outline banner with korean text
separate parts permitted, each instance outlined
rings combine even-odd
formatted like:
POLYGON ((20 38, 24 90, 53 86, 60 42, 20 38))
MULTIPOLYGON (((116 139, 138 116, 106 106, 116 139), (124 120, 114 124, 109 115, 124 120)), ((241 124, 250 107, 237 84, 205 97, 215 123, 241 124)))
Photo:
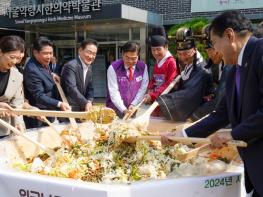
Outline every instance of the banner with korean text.
POLYGON ((263 1, 261 0, 191 0, 191 12, 206 12, 219 11, 237 9, 245 9, 258 8, 262 8, 263 6, 263 1))

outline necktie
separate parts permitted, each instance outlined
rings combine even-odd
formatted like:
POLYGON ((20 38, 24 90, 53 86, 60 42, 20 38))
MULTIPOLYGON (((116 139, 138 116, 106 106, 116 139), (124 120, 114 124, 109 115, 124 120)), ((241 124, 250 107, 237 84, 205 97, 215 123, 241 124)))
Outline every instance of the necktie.
POLYGON ((241 67, 240 65, 236 65, 236 73, 235 78, 236 94, 237 108, 239 111, 240 101, 240 73, 241 67))
POLYGON ((49 74, 51 74, 51 72, 49 66, 44 66, 44 67, 49 74))
POLYGON ((55 72, 56 66, 56 64, 52 64, 52 71, 55 72))
POLYGON ((224 64, 222 63, 220 68, 221 72, 222 72, 224 68, 224 64))
POLYGON ((133 79, 133 72, 132 67, 129 67, 129 80, 132 81, 133 79))

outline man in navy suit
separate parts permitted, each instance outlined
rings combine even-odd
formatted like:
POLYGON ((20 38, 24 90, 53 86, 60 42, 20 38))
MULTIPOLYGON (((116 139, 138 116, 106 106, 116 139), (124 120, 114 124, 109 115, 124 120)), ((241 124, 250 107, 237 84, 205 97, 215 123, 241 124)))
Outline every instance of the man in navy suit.
MULTIPOLYGON (((53 56, 53 43, 48 39, 44 37, 39 37, 33 44, 33 56, 28 62, 25 67, 24 74, 24 83, 25 97, 28 101, 30 105, 37 107, 41 109, 55 110, 60 109, 64 111, 70 109, 69 104, 62 102, 56 98, 56 89, 55 85, 54 80, 57 76, 51 73, 49 67, 50 61, 53 56)), ((34 128, 44 126, 42 122, 34 118, 24 117, 25 122, 27 128, 34 128)))
POLYGON ((73 111, 90 111, 92 107, 93 97, 94 99, 94 93, 92 75, 92 65, 91 65, 94 61, 96 57, 97 51, 97 41, 91 39, 87 39, 82 41, 79 48, 78 52, 78 56, 64 65, 62 70, 61 77, 62 86, 65 92, 67 98, 71 106, 73 111))
POLYGON ((229 65, 233 65, 229 73, 226 83, 226 94, 217 109, 206 118, 182 132, 183 135, 194 137, 206 137, 214 132, 230 123, 232 128, 232 132, 216 133, 211 139, 214 146, 220 147, 226 142, 232 139, 238 140, 242 140, 248 143, 248 147, 238 149, 241 157, 244 163, 245 175, 245 183, 247 192, 252 192, 253 197, 263 196, 263 143, 263 39, 258 39, 252 36, 251 32, 252 30, 251 22, 237 11, 226 11, 214 19, 211 25, 210 30, 211 41, 215 49, 223 54, 224 62, 229 65))

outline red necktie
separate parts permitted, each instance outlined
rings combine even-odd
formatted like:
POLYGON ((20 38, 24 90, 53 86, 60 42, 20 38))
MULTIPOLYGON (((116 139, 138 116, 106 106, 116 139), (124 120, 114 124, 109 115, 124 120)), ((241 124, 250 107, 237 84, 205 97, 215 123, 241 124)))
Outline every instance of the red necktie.
POLYGON ((133 79, 133 74, 132 67, 129 67, 129 80, 132 81, 133 79))

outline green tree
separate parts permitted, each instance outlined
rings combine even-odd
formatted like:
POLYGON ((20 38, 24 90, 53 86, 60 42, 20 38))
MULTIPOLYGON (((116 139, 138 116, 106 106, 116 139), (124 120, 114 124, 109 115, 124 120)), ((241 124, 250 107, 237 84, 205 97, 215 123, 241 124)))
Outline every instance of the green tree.
POLYGON ((203 43, 201 41, 202 28, 209 23, 208 19, 204 18, 195 18, 193 19, 188 21, 182 22, 184 23, 177 24, 171 27, 168 31, 168 37, 170 42, 169 47, 169 49, 176 57, 175 52, 176 52, 175 37, 176 33, 179 28, 184 27, 191 28, 196 39, 196 47, 205 59, 207 59, 207 55, 205 51, 203 43))

